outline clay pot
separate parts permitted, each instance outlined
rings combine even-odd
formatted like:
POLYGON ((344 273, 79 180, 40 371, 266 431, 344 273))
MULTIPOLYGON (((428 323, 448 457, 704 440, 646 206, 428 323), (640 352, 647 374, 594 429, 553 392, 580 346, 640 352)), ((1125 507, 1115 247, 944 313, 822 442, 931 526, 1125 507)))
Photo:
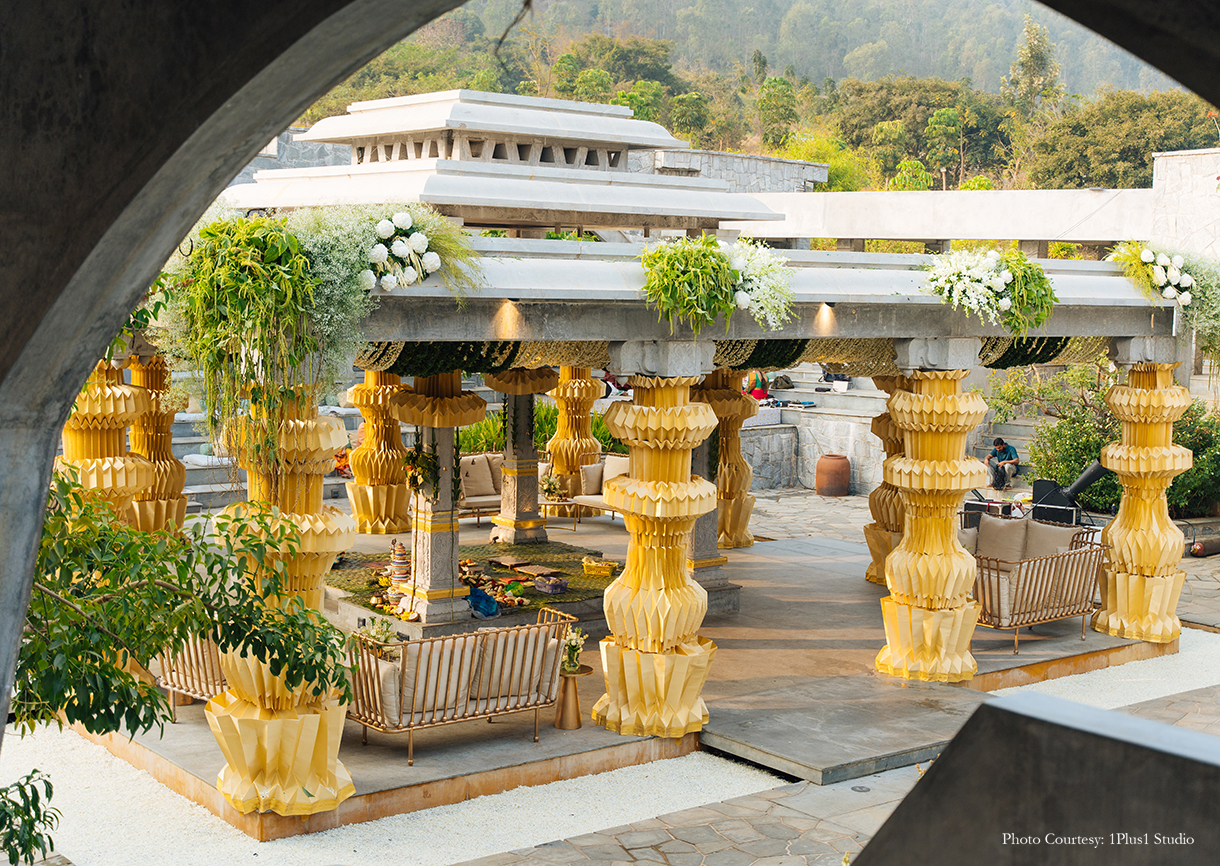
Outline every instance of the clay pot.
POLYGON ((845 496, 850 494, 850 461, 845 455, 837 454, 826 454, 819 458, 816 465, 816 491, 818 495, 827 496, 845 496))

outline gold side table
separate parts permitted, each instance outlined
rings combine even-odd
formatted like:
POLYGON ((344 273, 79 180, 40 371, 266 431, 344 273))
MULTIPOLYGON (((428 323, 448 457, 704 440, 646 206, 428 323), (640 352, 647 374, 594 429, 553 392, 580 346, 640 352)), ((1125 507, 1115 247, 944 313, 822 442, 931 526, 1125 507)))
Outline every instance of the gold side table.
POLYGON ((563 730, 576 730, 582 727, 581 715, 577 685, 577 678, 591 674, 593 670, 591 666, 582 664, 577 671, 571 672, 560 669, 560 675, 562 679, 560 691, 556 706, 554 727, 563 730))
POLYGON ((565 500, 555 500, 540 498, 538 502, 539 507, 544 519, 544 526, 547 528, 558 528, 566 530, 570 529, 565 525, 553 524, 546 520, 547 516, 560 517, 565 517, 562 515, 547 515, 544 509, 549 508, 556 508, 570 506, 572 511, 572 524, 570 531, 576 532, 579 518, 579 507, 571 499, 565 500))

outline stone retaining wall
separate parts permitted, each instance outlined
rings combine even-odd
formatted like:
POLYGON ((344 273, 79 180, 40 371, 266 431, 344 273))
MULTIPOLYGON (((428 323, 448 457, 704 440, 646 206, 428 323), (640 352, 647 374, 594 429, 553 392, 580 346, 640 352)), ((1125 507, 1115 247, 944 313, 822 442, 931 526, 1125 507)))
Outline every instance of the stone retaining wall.
POLYGON ((306 129, 293 127, 277 135, 274 154, 264 150, 231 181, 230 186, 253 182, 253 176, 256 171, 272 169, 289 169, 344 165, 350 164, 351 150, 349 145, 320 142, 295 141, 292 136, 306 129))
POLYGON ((796 452, 797 430, 792 424, 746 428, 741 431, 741 447, 743 456, 753 470, 752 491, 797 486, 796 452))
POLYGON ((822 164, 768 157, 699 150, 656 151, 641 150, 628 152, 628 171, 649 174, 696 176, 728 182, 728 191, 741 193, 782 192, 806 192, 810 183, 825 183, 827 179, 827 166, 822 164))

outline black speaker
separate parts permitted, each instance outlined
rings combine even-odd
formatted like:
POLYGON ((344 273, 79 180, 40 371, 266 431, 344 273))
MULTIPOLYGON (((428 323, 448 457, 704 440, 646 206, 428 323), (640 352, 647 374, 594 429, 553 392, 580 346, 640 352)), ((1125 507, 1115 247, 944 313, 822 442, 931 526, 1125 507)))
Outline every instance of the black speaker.
POLYGON ((982 501, 967 500, 963 503, 964 519, 964 528, 973 528, 978 526, 981 514, 986 513, 996 516, 1011 517, 1012 503, 986 500, 982 501))
POLYGON ((1034 520, 1075 526, 1080 524, 1080 509, 1076 507, 1044 504, 1035 504, 1032 510, 1032 516, 1034 520))

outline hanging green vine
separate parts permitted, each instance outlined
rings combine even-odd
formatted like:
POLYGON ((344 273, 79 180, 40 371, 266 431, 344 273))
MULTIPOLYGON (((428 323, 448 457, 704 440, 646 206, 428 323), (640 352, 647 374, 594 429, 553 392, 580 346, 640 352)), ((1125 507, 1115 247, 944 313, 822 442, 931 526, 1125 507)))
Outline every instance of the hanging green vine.
POLYGON ((394 362, 386 371, 394 375, 424 377, 457 371, 468 373, 499 373, 512 367, 520 350, 521 343, 510 341, 469 341, 437 342, 404 342, 394 362))
POLYGON ((282 468, 278 433, 281 423, 300 401, 316 401, 319 369, 318 342, 310 321, 315 283, 308 260, 282 220, 260 217, 216 221, 202 228, 183 268, 171 277, 174 307, 184 326, 175 330, 175 351, 200 372, 208 432, 215 441, 224 441, 230 452, 278 477, 282 468), (249 404, 258 408, 238 431, 232 425, 249 404))
POLYGON ((740 276, 732 267, 728 256, 720 249, 716 238, 709 234, 696 238, 685 238, 648 249, 640 257, 647 275, 644 291, 648 302, 659 311, 658 319, 668 322, 672 333, 676 322, 688 324, 697 338, 702 327, 723 316, 727 327, 735 306, 734 293, 740 276))
POLYGON ((986 368, 996 370, 1048 363, 1062 352, 1069 338, 1063 337, 1045 337, 1043 338, 1014 338, 1011 346, 992 362, 985 364, 986 368))

